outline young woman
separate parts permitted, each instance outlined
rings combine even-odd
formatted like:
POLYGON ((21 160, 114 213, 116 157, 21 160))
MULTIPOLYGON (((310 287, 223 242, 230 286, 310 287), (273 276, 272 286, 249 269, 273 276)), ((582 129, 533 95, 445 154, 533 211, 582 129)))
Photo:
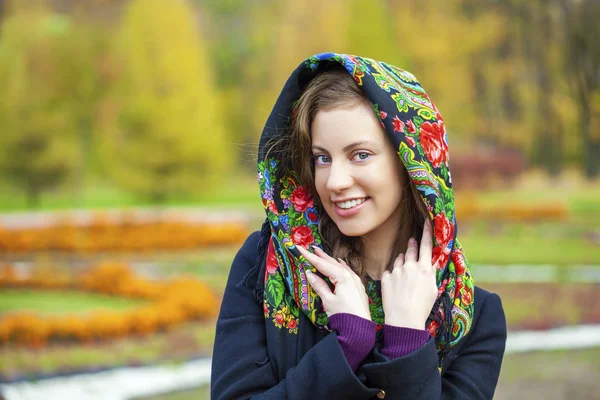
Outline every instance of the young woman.
POLYGON ((251 234, 233 261, 218 320, 214 350, 211 387, 212 399, 385 399, 492 399, 498 378, 506 340, 506 322, 499 297, 475 286, 464 254, 458 240, 444 120, 413 75, 392 65, 361 57, 329 53, 309 57, 293 72, 282 91, 264 129, 259 146, 258 180, 267 217, 261 231, 251 234))

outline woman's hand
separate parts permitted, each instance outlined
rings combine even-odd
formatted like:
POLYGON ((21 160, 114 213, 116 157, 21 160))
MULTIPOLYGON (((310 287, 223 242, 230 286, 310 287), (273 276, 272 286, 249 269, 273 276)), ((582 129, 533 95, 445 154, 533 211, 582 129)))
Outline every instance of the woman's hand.
POLYGON ((368 303, 368 297, 362 282, 356 273, 342 260, 336 260, 328 255, 321 249, 313 246, 315 255, 300 246, 296 246, 307 261, 330 280, 335 286, 333 293, 327 283, 319 276, 306 269, 306 275, 309 282, 315 291, 322 299, 324 308, 328 316, 340 313, 346 313, 353 314, 371 321, 368 303))
POLYGON ((436 266, 432 266, 432 225, 428 219, 425 224, 419 252, 416 240, 411 238, 408 244, 406 255, 400 254, 395 261, 391 272, 387 270, 383 273, 381 281, 383 309, 385 316, 385 323, 389 325, 423 330, 438 294, 436 282, 436 266))

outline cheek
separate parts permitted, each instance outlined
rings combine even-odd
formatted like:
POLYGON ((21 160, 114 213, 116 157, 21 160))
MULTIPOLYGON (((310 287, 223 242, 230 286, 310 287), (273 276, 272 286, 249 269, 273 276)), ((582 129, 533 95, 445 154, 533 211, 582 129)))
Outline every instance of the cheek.
POLYGON ((314 184, 320 199, 325 199, 327 198, 326 187, 325 189, 326 181, 327 177, 324 171, 315 170, 314 179, 314 184))

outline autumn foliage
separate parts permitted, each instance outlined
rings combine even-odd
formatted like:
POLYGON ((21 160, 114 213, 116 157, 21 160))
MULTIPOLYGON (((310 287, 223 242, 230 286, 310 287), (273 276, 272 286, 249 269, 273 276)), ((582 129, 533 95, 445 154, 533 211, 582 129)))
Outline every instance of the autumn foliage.
POLYGON ((133 216, 125 216, 116 222, 100 214, 92 217, 89 223, 83 224, 68 220, 52 223, 45 226, 9 229, 0 226, 0 252, 18 253, 42 251, 65 251, 85 253, 106 252, 173 250, 242 243, 249 233, 245 224, 239 221, 211 223, 195 223, 179 221, 146 221, 134 220, 133 216))
POLYGON ((34 347, 41 347, 49 342, 64 341, 79 341, 83 342, 109 340, 126 336, 131 334, 146 335, 159 331, 167 330, 183 322, 214 317, 218 309, 218 299, 204 283, 193 277, 179 278, 167 281, 158 281, 140 278, 125 264, 103 263, 91 269, 78 278, 67 279, 59 274, 54 278, 50 274, 41 279, 35 275, 25 278, 18 275, 14 267, 5 263, 0 270, 0 288, 31 288, 79 290, 140 299, 147 299, 148 303, 132 310, 122 312, 107 310, 99 310, 84 314, 68 314, 44 316, 30 312, 20 312, 8 313, 0 317, 0 343, 12 343, 34 347))

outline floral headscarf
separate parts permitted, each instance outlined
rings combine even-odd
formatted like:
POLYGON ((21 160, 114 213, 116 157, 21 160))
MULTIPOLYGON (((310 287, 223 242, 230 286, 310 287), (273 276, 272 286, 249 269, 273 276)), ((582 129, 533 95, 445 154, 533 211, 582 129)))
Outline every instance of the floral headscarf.
POLYGON ((394 66, 363 57, 331 53, 323 53, 308 58, 292 73, 281 93, 263 131, 259 147, 258 178, 263 203, 267 215, 269 240, 267 246, 264 292, 264 314, 267 321, 290 334, 298 333, 299 312, 303 312, 318 329, 328 329, 328 320, 320 299, 307 283, 305 269, 315 270, 300 254, 295 246, 321 245, 322 241, 318 228, 319 214, 316 204, 319 199, 313 199, 295 172, 285 173, 275 158, 265 159, 268 142, 272 139, 287 134, 293 107, 307 82, 319 73, 330 68, 334 64, 342 65, 366 94, 426 206, 433 226, 433 262, 439 262, 437 273, 438 297, 427 323, 429 331, 436 339, 438 350, 442 355, 467 334, 471 327, 473 316, 473 283, 468 262, 457 239, 454 199, 448 156, 447 134, 442 117, 415 77, 410 73, 394 66))

